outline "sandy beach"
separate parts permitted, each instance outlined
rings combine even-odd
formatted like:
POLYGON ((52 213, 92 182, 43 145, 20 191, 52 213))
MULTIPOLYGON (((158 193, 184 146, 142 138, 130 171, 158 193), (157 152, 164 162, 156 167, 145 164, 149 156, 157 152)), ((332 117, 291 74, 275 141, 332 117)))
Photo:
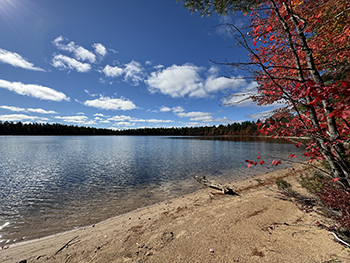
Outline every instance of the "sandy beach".
POLYGON ((206 188, 191 194, 138 209, 93 225, 79 228, 66 232, 34 240, 26 241, 0 249, 0 262, 66 262, 169 262, 350 262, 350 250, 335 240, 334 236, 325 229, 316 225, 317 221, 328 226, 332 223, 318 211, 317 207, 310 208, 302 207, 280 193, 275 184, 276 178, 282 178, 290 183, 294 189, 306 195, 306 191, 298 183, 299 175, 309 172, 301 165, 296 165, 293 169, 289 168, 257 176, 253 178, 229 184, 240 196, 223 195, 217 190, 206 188))

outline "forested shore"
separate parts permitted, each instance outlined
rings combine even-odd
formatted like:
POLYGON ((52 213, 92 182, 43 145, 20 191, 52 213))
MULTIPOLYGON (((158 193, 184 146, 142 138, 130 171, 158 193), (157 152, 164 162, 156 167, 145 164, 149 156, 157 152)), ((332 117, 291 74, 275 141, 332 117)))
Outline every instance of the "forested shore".
POLYGON ((156 128, 142 128, 136 129, 118 130, 70 125, 65 125, 56 123, 52 124, 46 123, 28 123, 0 121, 0 135, 76 135, 151 135, 196 136, 212 136, 235 135, 247 135, 254 136, 259 135, 257 124, 259 122, 249 121, 224 125, 195 127, 176 127, 166 128, 162 127, 156 128))

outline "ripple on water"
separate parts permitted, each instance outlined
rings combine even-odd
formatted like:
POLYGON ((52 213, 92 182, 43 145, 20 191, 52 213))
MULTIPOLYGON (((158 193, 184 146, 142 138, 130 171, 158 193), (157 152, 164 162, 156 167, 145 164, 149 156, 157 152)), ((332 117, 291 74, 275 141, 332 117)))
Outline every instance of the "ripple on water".
POLYGON ((244 160, 256 158, 258 152, 268 163, 270 156, 287 156, 295 149, 293 145, 279 143, 189 140, 175 138, 114 136, 108 137, 59 136, 47 137, 13 137, 1 137, 0 144, 0 196, 0 239, 3 243, 35 238, 71 229, 78 226, 88 225, 138 208, 192 192, 200 188, 196 181, 192 179, 193 175, 202 175, 225 182, 246 178, 257 174, 266 172, 266 168, 258 166, 247 170, 244 160))

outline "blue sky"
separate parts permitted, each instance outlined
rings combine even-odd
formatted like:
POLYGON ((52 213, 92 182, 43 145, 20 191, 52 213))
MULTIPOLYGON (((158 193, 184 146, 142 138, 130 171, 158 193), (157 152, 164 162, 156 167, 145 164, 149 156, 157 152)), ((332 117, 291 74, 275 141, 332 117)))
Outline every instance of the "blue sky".
POLYGON ((238 62, 247 60, 246 53, 234 45, 232 38, 226 33, 224 27, 214 27, 222 22, 245 23, 243 17, 223 18, 216 15, 202 18, 197 14, 192 15, 181 4, 171 0, 109 0, 99 1, 87 0, 81 1, 55 0, 0 0, 0 121, 43 122, 116 129, 123 129, 149 127, 175 127, 217 125, 256 119, 271 109, 264 107, 258 107, 249 101, 228 107, 222 104, 232 99, 232 103, 243 98, 247 92, 254 92, 256 83, 243 79, 244 73, 214 64, 209 60, 224 62, 225 60, 238 62), (230 98, 228 94, 237 94, 230 98), (224 78, 229 74, 232 78, 224 78))

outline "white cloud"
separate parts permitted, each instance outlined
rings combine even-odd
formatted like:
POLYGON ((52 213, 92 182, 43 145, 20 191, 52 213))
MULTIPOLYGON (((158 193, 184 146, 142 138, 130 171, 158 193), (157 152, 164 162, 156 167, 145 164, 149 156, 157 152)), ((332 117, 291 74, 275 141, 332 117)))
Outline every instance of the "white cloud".
POLYGON ((0 80, 0 88, 4 88, 17 93, 17 94, 29 96, 45 100, 59 101, 66 100, 64 101, 69 101, 70 99, 63 93, 50 88, 39 85, 33 84, 24 84, 20 82, 11 82, 4 80, 0 80))
POLYGON ((124 70, 121 68, 117 66, 113 67, 109 65, 106 65, 104 69, 102 71, 105 75, 107 77, 117 77, 123 74, 124 70))
POLYGON ((254 120, 267 118, 274 114, 274 110, 267 110, 269 111, 265 111, 249 115, 249 116, 246 117, 254 120))
POLYGON ((95 49, 95 53, 99 55, 100 57, 104 58, 107 54, 107 50, 103 45, 99 43, 95 43, 94 45, 93 43, 93 48, 95 49))
POLYGON ((99 120, 99 123, 110 123, 110 121, 106 120, 99 120))
POLYGON ((44 114, 57 114, 57 112, 50 110, 52 111, 48 111, 43 109, 37 108, 38 109, 31 108, 27 108, 27 111, 32 112, 34 112, 44 114))
POLYGON ((94 97, 98 96, 98 94, 92 94, 87 90, 85 88, 84 92, 88 94, 89 96, 94 97))
POLYGON ((160 109, 161 112, 167 112, 171 111, 171 108, 164 106, 163 105, 160 109))
POLYGON ((135 126, 135 123, 125 122, 119 122, 114 125, 121 126, 129 126, 127 127, 135 126))
POLYGON ((170 67, 164 69, 160 71, 152 72, 150 76, 145 81, 149 88, 148 88, 151 93, 159 92, 166 95, 169 95, 174 98, 183 97, 188 94, 200 88, 202 80, 199 75, 200 68, 196 66, 187 64, 180 66, 174 65, 170 67))
POLYGON ((246 85, 246 81, 241 77, 236 78, 218 77, 218 72, 216 68, 212 67, 209 71, 209 75, 204 84, 204 89, 206 93, 213 93, 224 90, 229 89, 234 90, 238 89, 238 88, 246 85))
POLYGON ((96 58, 95 54, 92 53, 88 50, 80 46, 77 46, 74 52, 75 58, 82 61, 89 61, 90 63, 94 63, 96 62, 96 58))
POLYGON ((4 106, 0 106, 0 108, 8 110, 15 112, 26 112, 26 109, 25 108, 21 108, 12 106, 8 106, 2 105, 4 106))
POLYGON ((4 106, 0 106, 0 108, 5 109, 16 112, 34 112, 44 114, 56 114, 56 112, 54 111, 47 111, 43 109, 38 109, 30 108, 24 109, 26 108, 21 108, 12 106, 8 106, 2 105, 4 106))
POLYGON ((159 64, 159 65, 153 67, 154 69, 159 70, 165 67, 164 66, 164 65, 159 64))
POLYGON ((149 65, 147 66, 152 65, 152 62, 151 61, 147 61, 146 60, 145 65, 149 65))
POLYGON ((91 65, 87 63, 83 63, 78 61, 75 59, 65 56, 61 54, 57 54, 59 55, 55 55, 53 59, 52 64, 55 68, 62 69, 76 70, 83 73, 88 72, 91 70, 91 65))
POLYGON ((171 120, 153 119, 143 119, 135 118, 130 116, 122 115, 117 115, 107 119, 107 120, 117 122, 118 124, 123 123, 161 123, 171 123, 175 121, 171 120))
POLYGON ((185 111, 181 106, 175 106, 177 107, 173 107, 172 109, 174 113, 177 113, 185 111))
POLYGON ((185 64, 181 66, 174 65, 170 67, 153 72, 151 74, 144 82, 150 87, 148 88, 151 93, 159 92, 166 95, 169 95, 174 98, 183 97, 187 95, 190 97, 199 98, 207 97, 214 93, 228 89, 235 90, 248 84, 241 78, 232 78, 218 77, 218 69, 214 67, 210 68, 207 73, 207 78, 203 79, 199 74, 206 69, 190 64, 185 64))
POLYGON ((66 44, 62 44, 61 42, 68 39, 62 37, 62 36, 58 36, 53 42, 53 43, 58 49, 63 50, 68 52, 73 53, 74 57, 79 60, 84 61, 88 61, 91 63, 95 63, 96 61, 96 55, 88 50, 82 47, 83 46, 76 45, 72 40, 70 43, 66 44))
POLYGON ((135 104, 131 101, 122 97, 120 98, 116 98, 104 97, 102 96, 98 99, 84 101, 84 105, 98 108, 106 110, 131 110, 137 108, 135 104))
POLYGON ((180 117, 181 118, 190 118, 190 121, 194 121, 209 122, 213 121, 213 118, 211 113, 205 112, 189 112, 187 113, 181 112, 176 115, 180 117))
POLYGON ((131 61, 130 63, 126 64, 124 64, 124 68, 117 66, 111 67, 113 66, 107 65, 106 65, 104 69, 99 71, 104 73, 106 77, 111 77, 113 78, 118 77, 124 74, 124 79, 123 81, 130 83, 131 83, 131 85, 135 86, 139 85, 139 82, 143 81, 145 75, 144 70, 140 63, 135 61, 131 61))
POLYGON ((222 101, 223 105, 228 106, 236 105, 239 106, 248 106, 257 105, 251 99, 252 96, 257 95, 257 90, 256 88, 258 84, 256 82, 252 82, 239 92, 231 94, 223 99, 222 101))
POLYGON ((141 122, 156 123, 170 123, 174 122, 173 120, 169 120, 153 119, 133 119, 133 121, 137 122, 141 122))
POLYGON ((220 24, 219 25, 215 27, 216 31, 219 35, 230 36, 231 32, 232 32, 230 24, 233 24, 233 21, 231 16, 220 16, 219 19, 220 24))
POLYGON ((181 106, 172 107, 172 108, 166 106, 162 106, 159 111, 162 112, 168 112, 172 111, 174 113, 179 113, 185 111, 181 106))
POLYGON ((99 113, 97 113, 92 116, 103 117, 107 117, 109 116, 104 116, 106 115, 99 113))
POLYGON ((186 113, 182 112, 177 113, 177 117, 178 116, 181 118, 189 118, 190 121, 195 122, 210 123, 214 122, 219 123, 231 123, 235 121, 229 119, 225 117, 221 118, 213 118, 212 113, 206 112, 200 112, 196 111, 198 112, 190 112, 186 113))
POLYGON ((144 70, 140 63, 133 60, 133 61, 129 62, 131 63, 125 64, 124 72, 125 74, 124 81, 129 82, 131 81, 134 86, 135 86, 139 85, 139 81, 140 83, 144 78, 144 70))
POLYGON ((34 64, 33 64, 29 62, 24 58, 20 55, 16 53, 5 50, 0 48, 0 62, 3 63, 11 65, 15 67, 19 67, 24 69, 38 71, 44 71, 46 70, 39 68, 41 67, 35 67, 34 64))
POLYGON ((96 124, 96 122, 92 120, 89 120, 88 117, 82 115, 79 115, 75 116, 57 116, 54 118, 62 120, 65 122, 76 123, 80 124, 91 125, 96 124))
POLYGON ((0 120, 3 121, 21 121, 25 120, 36 121, 42 122, 44 121, 48 121, 48 119, 47 118, 43 118, 35 116, 30 116, 23 114, 12 114, 8 115, 0 115, 0 120))
POLYGON ((117 51, 111 48, 108 49, 108 50, 115 54, 119 53, 119 51, 117 51))
POLYGON ((127 121, 131 121, 132 119, 132 117, 123 115, 118 115, 108 118, 109 121, 114 121, 118 122, 127 121))

